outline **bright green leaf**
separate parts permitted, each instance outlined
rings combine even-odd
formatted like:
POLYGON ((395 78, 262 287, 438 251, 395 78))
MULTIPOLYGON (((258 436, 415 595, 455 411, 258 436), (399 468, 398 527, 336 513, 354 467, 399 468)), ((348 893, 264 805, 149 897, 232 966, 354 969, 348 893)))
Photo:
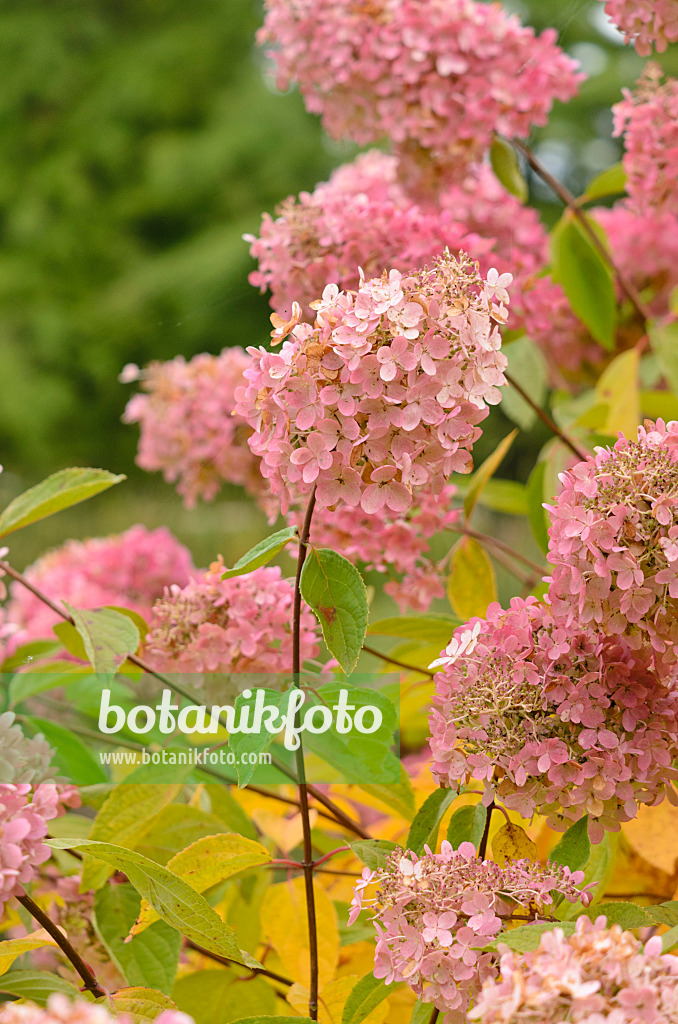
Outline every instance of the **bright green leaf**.
POLYGON ((108 885, 95 894, 93 926, 109 954, 129 985, 146 985, 170 995, 175 978, 181 944, 181 935, 163 921, 158 921, 131 942, 124 941, 138 915, 141 903, 140 897, 131 884, 108 885))
POLYGON ((366 632, 368 613, 365 585, 359 572, 347 559, 330 549, 311 549, 308 553, 301 575, 301 589, 302 597, 315 613, 320 623, 327 647, 347 674, 353 670, 358 659, 366 632))
POLYGON ((55 992, 61 993, 73 1000, 82 998, 78 989, 60 976, 52 973, 23 970, 11 971, 0 977, 0 992, 5 993, 29 1000, 44 1008, 50 995, 55 992))
POLYGON ((518 433, 516 428, 499 442, 495 449, 478 468, 470 479, 464 500, 464 510, 465 514, 468 520, 485 487, 501 464, 518 433))
POLYGON ((387 986, 384 980, 375 978, 374 974, 370 972, 357 983, 350 993, 345 1003, 342 1018, 342 1024, 359 1024, 385 999, 400 985, 396 984, 387 986))
POLYGON ((125 873, 137 892, 155 908, 161 918, 188 938, 204 948, 250 967, 262 966, 248 953, 239 949, 235 934, 221 919, 204 898, 182 879, 166 868, 151 861, 137 853, 108 843, 79 839, 50 839, 45 842, 54 849, 79 849, 125 873))
POLYGON ((247 978, 246 983, 236 978, 232 972, 221 970, 199 970, 183 976, 176 982, 172 996, 179 1010, 191 1016, 197 1024, 227 1024, 243 1013, 264 1014, 274 1013, 276 1005, 276 993, 272 986, 262 978, 247 978))
POLYGON ((389 855, 395 850, 401 849, 398 844, 389 840, 358 840, 349 844, 352 850, 359 859, 371 870, 375 870, 385 867, 389 855))
POLYGON ((588 862, 591 851, 591 845, 588 834, 588 816, 586 815, 569 827, 549 855, 549 861, 566 866, 572 871, 582 870, 588 862))
POLYGON ((448 597, 454 611, 464 622, 474 616, 484 617, 489 604, 497 600, 496 580, 493 566, 482 545, 472 537, 464 536, 453 547, 450 562, 450 569, 447 586, 448 597))
POLYGON ((515 149, 509 142, 499 137, 495 137, 490 147, 490 159, 492 168, 497 178, 509 193, 515 196, 524 204, 528 198, 528 187, 520 167, 520 163, 515 149))
POLYGON ((298 536, 297 527, 289 527, 276 532, 258 543, 236 562, 233 568, 222 572, 221 580, 225 580, 251 572, 267 563, 273 558, 294 538, 298 536))
POLYGON ((455 790, 439 788, 428 797, 417 812, 412 823, 406 843, 406 848, 418 854, 422 854, 424 846, 430 839, 433 833, 437 828, 445 812, 457 795, 455 790))
POLYGON ((87 499, 125 479, 125 475, 116 475, 104 470, 80 468, 70 468, 59 471, 15 498, 0 515, 0 538, 87 499))
POLYGON ((626 174, 621 162, 617 162, 601 172, 590 181, 580 200, 587 202, 621 194, 626 190, 626 174))
POLYGON ((133 621, 125 615, 110 608, 92 609, 77 609, 67 603, 63 602, 74 621, 75 627, 82 639, 88 659, 97 673, 114 673, 126 658, 137 650, 140 642, 139 630, 133 621))
MULTIPOLYGON (((244 787, 252 778, 256 769, 256 763, 250 763, 250 757, 245 755, 260 754, 268 750, 275 738, 275 734, 264 729, 257 732, 248 733, 242 732, 234 732, 229 735, 229 747, 236 756, 236 770, 239 788, 244 787)), ((265 700, 266 707, 286 708, 289 701, 289 691, 276 691, 264 688, 265 700)), ((242 693, 237 696, 234 706, 236 715, 239 720, 242 714, 241 707, 249 705, 249 700, 242 693)))
POLYGON ((543 505, 545 497, 544 492, 544 485, 547 466, 545 460, 536 463, 530 475, 527 485, 528 516, 534 537, 544 553, 548 551, 549 542, 548 529, 548 518, 543 505))
MULTIPOLYGON (((575 314, 589 330, 595 339, 608 351, 613 351, 617 316, 617 305, 611 269, 580 225, 568 217, 562 220, 552 235, 553 277, 560 282, 575 314)), ((592 222, 593 229, 600 237, 601 227, 592 222)))
MULTIPOLYGON (((546 397, 547 371, 546 360, 534 341, 527 337, 521 337, 502 348, 508 361, 507 371, 510 375, 534 401, 537 405, 542 406, 546 397)), ((517 392, 509 383, 502 391, 501 410, 523 430, 530 430, 537 417, 536 412, 517 392)))

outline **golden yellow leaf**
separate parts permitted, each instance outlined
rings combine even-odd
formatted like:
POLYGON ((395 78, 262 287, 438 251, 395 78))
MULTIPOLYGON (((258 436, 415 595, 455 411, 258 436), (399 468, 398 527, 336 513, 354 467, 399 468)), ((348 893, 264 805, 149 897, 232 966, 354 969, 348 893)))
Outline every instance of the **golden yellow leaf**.
MULTIPOLYGON (((261 913, 264 933, 268 942, 275 950, 288 975, 307 987, 310 983, 309 942, 304 878, 298 877, 292 881, 275 884, 268 889, 262 902, 261 913)), ((339 955, 339 936, 334 905, 326 892, 318 883, 314 882, 314 889, 318 942, 319 976, 321 985, 327 985, 334 977, 339 955)))
MULTIPOLYGON (((343 1010, 347 999, 353 989, 360 979, 361 975, 350 975, 335 980, 324 986, 319 993, 318 1008, 318 1018, 319 1024, 341 1024, 343 1010)), ((308 1016, 309 990, 296 982, 289 990, 287 994, 287 1002, 303 1016, 308 1016)), ((363 1024, 383 1024, 389 1011, 388 1000, 384 1000, 364 1019, 363 1024)))
POLYGON ((492 839, 491 848, 494 861, 503 868, 508 861, 526 859, 533 861, 537 861, 537 846, 528 836, 523 828, 513 823, 506 822, 497 832, 492 839))
POLYGON ((640 416, 640 398, 638 378, 639 352, 635 347, 619 354, 606 368, 599 379, 595 388, 597 400, 608 405, 607 417, 601 431, 616 436, 620 430, 627 438, 635 439, 640 416))
POLYGON ((105 996, 96 1001, 110 1007, 110 999, 113 1003, 117 1014, 128 1014, 134 1024, 149 1024, 165 1010, 176 1010, 176 1005, 168 996, 157 990, 141 987, 130 987, 125 989, 120 989, 110 996, 105 996))
POLYGON ((496 580, 493 566, 482 545, 472 538, 464 535, 454 546, 452 550, 447 588, 448 598, 455 613, 463 620, 467 620, 474 616, 484 617, 489 604, 497 600, 496 580))
POLYGON ((666 800, 656 807, 641 805, 635 818, 622 826, 622 831, 632 847, 647 861, 670 875, 675 873, 678 854, 678 809, 666 800))
POLYGON ((678 877, 678 872, 667 872, 646 859, 632 847, 626 834, 624 824, 618 847, 613 874, 606 886, 605 898, 620 898, 637 902, 662 902, 674 899, 678 877))
MULTIPOLYGON (((252 820, 262 834, 273 840, 278 848, 286 854, 301 844, 303 837, 303 828, 301 816, 299 812, 290 818, 281 817, 280 813, 266 808, 259 808, 252 811, 252 820)), ((316 825, 317 811, 313 809, 309 813, 312 828, 316 825)))
POLYGON ((16 958, 27 952, 49 945, 56 946, 56 944, 44 930, 40 929, 24 937, 0 942, 0 975, 4 975, 12 965, 16 958))

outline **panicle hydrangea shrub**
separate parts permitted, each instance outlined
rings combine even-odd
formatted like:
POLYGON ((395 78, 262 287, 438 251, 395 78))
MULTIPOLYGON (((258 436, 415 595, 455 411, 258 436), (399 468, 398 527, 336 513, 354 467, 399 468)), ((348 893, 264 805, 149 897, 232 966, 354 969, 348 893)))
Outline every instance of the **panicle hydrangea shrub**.
POLYGON ((501 272, 512 272, 512 315, 520 301, 523 287, 547 261, 547 238, 536 212, 506 192, 488 166, 469 167, 462 181, 443 190, 433 205, 420 204, 410 197, 397 179, 397 159, 392 155, 372 150, 334 171, 329 180, 296 198, 290 197, 278 208, 276 219, 264 214, 259 239, 248 234, 252 254, 259 266, 250 276, 250 282, 262 291, 271 290, 271 304, 277 312, 288 315, 296 299, 304 311, 330 281, 345 291, 359 286, 358 266, 368 278, 378 276, 387 266, 403 272, 428 263, 446 247, 453 251, 464 250, 479 262, 482 274, 494 266, 501 272))
POLYGON ((547 506, 551 516, 548 558, 554 567, 549 581, 549 599, 554 613, 569 628, 595 623, 604 633, 626 634, 633 647, 640 647, 649 640, 657 656, 667 663, 676 662, 675 644, 678 637, 678 421, 657 420, 638 427, 637 441, 630 441, 621 435, 612 449, 598 448, 595 454, 561 475, 562 489, 554 504, 547 506))
MULTIPOLYGON (((81 541, 71 540, 44 555, 25 571, 26 578, 54 601, 66 600, 77 608, 92 608, 110 605, 129 607, 147 619, 155 599, 161 596, 165 588, 172 584, 185 585, 195 572, 190 553, 165 527, 149 530, 140 524, 118 535, 81 541)), ((8 646, 8 654, 21 645, 37 639, 53 638, 52 626, 61 620, 59 616, 21 584, 16 583, 11 586, 11 599, 6 608, 7 622, 15 627, 8 646)))
POLYGON ((413 494, 423 489, 439 493, 452 471, 469 472, 472 467, 470 448, 480 435, 479 424, 500 398, 506 364, 498 325, 506 320, 509 277, 490 270, 485 281, 480 278, 475 264, 465 255, 455 260, 448 252, 429 267, 405 277, 395 270, 361 284, 357 293, 340 292, 336 285, 328 285, 317 305, 316 325, 300 323, 301 310, 297 303, 287 324, 274 314, 274 340, 286 338, 279 353, 250 347, 252 366, 244 372, 249 384, 237 390, 237 411, 255 430, 249 442, 253 452, 262 458, 261 469, 286 514, 291 500, 317 487, 317 503, 322 509, 342 503, 371 514, 385 507, 402 514, 413 504, 413 494))
POLYGON ((550 863, 547 868, 527 860, 512 861, 501 867, 489 860, 479 861, 472 843, 463 842, 457 851, 445 840, 438 855, 426 849, 424 856, 396 851, 389 856, 385 869, 373 872, 366 868, 355 887, 349 924, 355 920, 363 905, 365 889, 370 883, 379 885, 374 901, 377 935, 374 975, 387 983, 405 981, 421 999, 452 1015, 445 1020, 461 1024, 471 999, 477 995, 485 978, 496 976, 495 958, 491 952, 483 952, 483 947, 494 941, 505 923, 514 916, 526 920, 543 915, 557 895, 586 904, 590 898, 586 889, 579 889, 585 873, 550 863))
POLYGON ((678 40, 678 0, 602 0, 606 5, 606 12, 610 18, 624 34, 627 43, 633 43, 640 56, 649 56, 653 48, 660 53, 664 52, 669 44, 678 40))
MULTIPOLYGON (((201 580, 193 580, 184 587, 172 585, 153 607, 146 644, 146 654, 153 667, 161 671, 202 673, 223 672, 273 673, 289 671, 292 660, 292 617, 294 590, 292 582, 282 578, 280 567, 262 567, 248 574, 221 581, 223 565, 216 561, 201 580)), ((319 651, 315 618, 309 610, 301 609, 301 659, 315 657, 319 651)))
POLYGON ((631 933, 614 924, 608 928, 605 916, 599 916, 594 923, 584 916, 577 920, 575 932, 567 938, 562 928, 546 931, 542 936, 537 950, 519 954, 504 948, 500 963, 500 977, 487 980, 468 1018, 481 1024, 561 1024, 566 1021, 583 1024, 678 1024, 678 958, 669 954, 662 955, 662 938, 654 935, 643 946, 631 933))
MULTIPOLYGON (((613 108, 615 136, 624 136, 624 151, 623 164, 627 179, 626 188, 634 208, 652 217, 664 212, 678 214, 678 81, 672 78, 662 83, 663 71, 657 64, 649 63, 634 92, 628 89, 623 90, 624 99, 613 108)), ((678 39, 678 2, 676 2, 676 35, 678 39)))
POLYGON ((435 666, 442 666, 435 678, 434 708, 430 714, 432 771, 439 783, 456 788, 474 778, 484 783, 486 804, 496 797, 528 819, 535 812, 548 815, 551 826, 558 830, 588 813, 591 840, 600 841, 605 829, 614 830, 637 814, 638 803, 658 803, 666 794, 676 802, 671 785, 678 773, 672 766, 678 754, 678 687, 654 671, 651 648, 632 649, 625 636, 607 636, 558 621, 533 598, 513 598, 509 612, 490 604, 486 620, 475 618, 457 629, 450 644, 435 666))
POLYGON ((194 506, 197 499, 213 500, 224 481, 243 486, 257 497, 263 488, 257 461, 246 444, 250 429, 241 419, 233 416, 236 387, 242 384, 242 374, 250 362, 249 356, 239 347, 224 349, 219 356, 201 354, 188 361, 179 356, 167 362, 152 362, 140 375, 145 394, 133 395, 128 404, 123 418, 126 423, 139 423, 141 433, 136 463, 146 471, 162 471, 167 483, 177 483, 177 490, 189 508, 194 506))
MULTIPOLYGON (((0 1024, 132 1024, 134 1018, 130 1014, 122 1013, 113 1015, 105 1005, 96 1004, 83 1000, 72 1001, 66 996, 60 993, 53 993, 48 998, 46 1007, 43 1008, 29 1002, 7 1002, 0 1009, 0 1024)), ((170 1009, 161 1012, 155 1019, 155 1024, 196 1024, 191 1017, 179 1011, 170 1009)))
POLYGON ((498 5, 464 0, 267 0, 265 23, 257 36, 260 43, 270 46, 280 89, 296 80, 309 111, 321 115, 325 129, 335 138, 347 136, 362 145, 389 137, 401 161, 401 173, 418 180, 423 166, 425 175, 439 167, 445 176, 463 174, 464 165, 482 159, 494 132, 525 137, 533 125, 545 124, 554 100, 568 100, 575 94, 580 80, 576 63, 557 47, 555 29, 537 35, 498 5))

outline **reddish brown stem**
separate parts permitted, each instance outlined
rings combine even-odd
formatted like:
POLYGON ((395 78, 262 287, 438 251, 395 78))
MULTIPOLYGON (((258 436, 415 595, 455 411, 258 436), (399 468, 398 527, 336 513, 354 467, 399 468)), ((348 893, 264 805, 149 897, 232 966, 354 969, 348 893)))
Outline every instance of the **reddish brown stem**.
POLYGON ((76 951, 66 936, 39 906, 24 892, 16 897, 18 901, 53 939, 66 956, 80 976, 84 984, 84 988, 98 998, 106 995, 105 990, 101 987, 92 971, 76 951))
POLYGON ((505 372, 504 375, 506 380, 534 411, 547 428, 567 446, 580 461, 586 461, 588 454, 578 447, 555 422, 550 415, 543 410, 525 391, 512 376, 505 372))
POLYGON ((394 665, 410 672, 415 672, 427 676, 432 679, 435 675, 428 670, 408 664, 394 658, 367 645, 363 644, 361 649, 386 663, 394 665))

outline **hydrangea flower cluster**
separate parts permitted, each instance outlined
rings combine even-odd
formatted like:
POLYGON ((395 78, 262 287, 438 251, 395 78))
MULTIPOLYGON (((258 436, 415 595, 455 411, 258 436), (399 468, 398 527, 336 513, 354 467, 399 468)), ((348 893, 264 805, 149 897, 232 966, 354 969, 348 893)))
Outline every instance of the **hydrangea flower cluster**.
MULTIPOLYGON (((153 667, 161 671, 202 673, 223 672, 271 673, 288 671, 292 660, 292 615, 294 591, 292 582, 282 578, 280 567, 262 567, 248 574, 221 581, 223 565, 216 561, 201 580, 193 580, 182 588, 173 584, 154 605, 146 645, 147 656, 153 667)), ((301 610, 301 659, 316 657, 318 650, 315 616, 308 610, 301 610)))
POLYGON ((258 269, 250 275, 250 282, 262 291, 271 289, 271 306, 279 313, 289 313, 295 298, 304 310, 323 290, 327 282, 334 282, 344 291, 359 287, 359 265, 367 278, 377 276, 388 266, 404 272, 429 262, 447 246, 452 252, 462 249, 478 260, 482 274, 493 266, 513 274, 512 305, 519 304, 522 288, 547 261, 547 238, 536 212, 506 192, 488 166, 471 167, 460 182, 445 189, 431 206, 415 202, 398 180, 397 158, 373 149, 334 171, 329 180, 317 186, 313 193, 301 193, 297 199, 290 197, 278 208, 276 220, 264 214, 259 238, 248 235, 251 255, 258 261, 258 269))
MULTIPOLYGON (((625 151, 622 163, 627 176, 627 190, 633 207, 652 216, 665 212, 678 214, 678 81, 670 78, 662 84, 663 71, 657 64, 649 63, 633 94, 629 89, 623 90, 624 99, 613 108, 615 136, 624 136, 625 151)), ((674 1, 672 5, 675 9, 675 38, 678 39, 678 2, 674 1)))
POLYGON ((250 347, 252 366, 244 372, 249 385, 238 390, 236 411, 255 429, 249 443, 255 455, 262 457, 261 470, 286 513, 292 499, 316 487, 319 507, 336 506, 339 502, 371 514, 385 508, 402 514, 413 504, 413 493, 423 489, 438 493, 452 472, 469 472, 472 466, 470 449, 480 434, 478 425, 488 414, 488 405, 499 403, 505 365, 498 324, 506 321, 509 277, 491 270, 484 282, 469 257, 454 259, 448 252, 429 267, 404 278, 396 269, 361 284, 357 293, 340 292, 336 285, 328 285, 317 305, 316 326, 300 323, 301 309, 296 303, 291 319, 274 330, 274 340, 287 338, 279 353, 250 347))
POLYGON ((146 471, 162 471, 167 483, 175 483, 188 508, 195 506, 196 499, 213 500, 224 481, 244 486, 251 493, 257 495, 262 490, 258 464, 246 443, 250 430, 242 420, 232 416, 236 387, 242 383, 242 373, 251 361, 242 348, 234 347, 223 350, 219 356, 201 354, 188 361, 179 356, 167 362, 153 362, 141 373, 142 387, 146 393, 133 396, 127 406, 123 419, 128 423, 139 423, 141 430, 137 464, 146 471))
POLYGON ((642 56, 650 56, 653 47, 660 53, 664 52, 669 44, 678 40, 678 0, 602 0, 606 5, 606 12, 610 18, 624 34, 627 43, 633 42, 638 53, 642 56))
MULTIPOLYGON (((48 997, 47 1006, 43 1008, 28 1002, 6 1002, 0 1009, 0 1024, 132 1024, 133 1017, 126 1013, 112 1015, 106 1006, 82 1000, 71 1001, 66 995, 54 993, 48 997)), ((177 1010, 164 1010, 155 1018, 156 1024, 196 1024, 191 1017, 177 1010)))
POLYGON ((280 89, 296 80, 310 112, 321 115, 324 127, 333 138, 348 136, 363 145, 389 137, 404 165, 401 172, 418 177, 421 164, 459 174, 467 163, 481 160, 495 130, 509 136, 527 136, 532 126, 545 123, 554 99, 568 100, 575 94, 580 78, 576 63, 558 48, 554 29, 537 35, 498 5, 465 0, 374 0, 363 3, 341 0, 266 0, 267 14, 257 40, 271 45, 280 89))
POLYGON ((676 660, 674 645, 678 639, 678 422, 658 420, 639 427, 636 442, 620 436, 612 449, 601 449, 561 477, 562 489, 553 506, 546 506, 551 514, 548 558, 554 567, 549 582, 549 598, 554 612, 568 628, 590 623, 611 634, 626 633, 632 646, 639 647, 649 640, 657 656, 667 664, 676 660))
POLYGON ((355 887, 350 922, 355 920, 363 904, 365 887, 373 883, 378 885, 375 900, 377 939, 374 975, 387 983, 405 981, 424 1002, 431 1002, 439 1009, 454 1015, 445 1020, 463 1022, 463 1015, 486 979, 497 975, 494 954, 482 950, 495 939, 507 920, 531 920, 544 915, 558 894, 571 902, 590 900, 588 892, 578 888, 584 877, 583 871, 571 873, 568 867, 551 864, 546 869, 525 859, 511 862, 502 868, 490 860, 480 861, 472 844, 463 842, 457 851, 445 840, 438 855, 427 850, 422 858, 411 852, 393 851, 384 869, 374 873, 366 869, 355 887))
MULTIPOLYGON (((119 605, 131 608, 147 619, 155 599, 161 596, 165 588, 172 584, 185 585, 195 572, 190 553, 165 527, 150 530, 140 524, 120 534, 105 538, 92 538, 83 542, 72 540, 44 555, 25 571, 26 578, 54 601, 66 600, 77 608, 93 608, 108 605, 119 605)), ((6 609, 7 621, 14 627, 7 653, 12 653, 18 646, 37 639, 53 638, 52 628, 61 618, 21 584, 12 584, 11 599, 6 609)))
POLYGON ((564 1020, 580 1024, 676 1024, 678 1020, 678 957, 662 953, 662 939, 655 935, 643 946, 633 935, 616 924, 608 928, 605 916, 600 916, 594 923, 585 917, 578 918, 575 932, 567 938, 560 927, 543 933, 538 950, 520 955, 505 949, 500 962, 500 979, 488 979, 468 1018, 483 1024, 561 1024, 564 1020))
POLYGON ((672 794, 671 782, 678 774, 672 765, 678 755, 678 688, 668 685, 653 668, 651 649, 634 650, 625 637, 610 637, 555 620, 550 611, 534 599, 513 599, 509 612, 491 604, 486 620, 474 619, 456 630, 452 642, 437 664, 443 667, 435 676, 435 706, 430 715, 432 770, 439 783, 456 788, 472 778, 484 781, 484 803, 496 797, 528 819, 534 812, 549 815, 551 826, 557 829, 588 814, 591 840, 601 841, 605 829, 614 830, 637 814, 638 803, 655 803, 672 794))

